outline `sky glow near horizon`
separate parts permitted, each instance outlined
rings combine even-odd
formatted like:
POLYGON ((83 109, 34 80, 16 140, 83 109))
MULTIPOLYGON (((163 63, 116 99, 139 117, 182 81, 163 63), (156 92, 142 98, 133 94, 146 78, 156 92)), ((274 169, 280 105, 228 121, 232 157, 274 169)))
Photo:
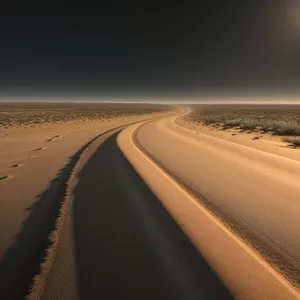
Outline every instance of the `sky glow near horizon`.
POLYGON ((142 97, 132 98, 118 97, 120 98, 112 97, 102 97, 104 98, 96 97, 90 97, 74 98, 70 97, 66 98, 32 98, 28 97, 24 98, 0 98, 0 103, 8 102, 15 103, 20 102, 24 103, 28 102, 43 103, 110 103, 135 103, 143 104, 141 103, 157 104, 224 104, 271 104, 269 105, 275 104, 300 105, 300 97, 287 97, 281 96, 283 97, 186 97, 182 97, 178 98, 174 97, 147 97, 149 98, 142 97))

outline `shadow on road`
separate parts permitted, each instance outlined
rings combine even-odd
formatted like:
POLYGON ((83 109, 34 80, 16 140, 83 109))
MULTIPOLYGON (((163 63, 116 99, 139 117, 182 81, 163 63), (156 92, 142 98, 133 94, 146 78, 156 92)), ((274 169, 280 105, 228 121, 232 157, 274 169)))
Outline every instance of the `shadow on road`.
POLYGON ((73 219, 78 286, 80 299, 211 299, 220 299, 224 300, 232 298, 188 239, 182 232, 154 195, 142 180, 118 148, 116 142, 117 134, 113 134, 100 146, 83 167, 78 175, 78 183, 74 190, 73 199, 73 219))

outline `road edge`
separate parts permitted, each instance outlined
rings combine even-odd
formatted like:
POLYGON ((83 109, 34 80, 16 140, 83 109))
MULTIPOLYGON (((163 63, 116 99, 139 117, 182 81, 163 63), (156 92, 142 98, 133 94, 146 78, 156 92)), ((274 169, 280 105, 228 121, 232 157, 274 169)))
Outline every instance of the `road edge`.
MULTIPOLYGON (((229 279, 225 268, 216 266, 215 261, 220 263, 220 259, 212 258, 213 254, 207 254, 208 249, 205 250, 207 260, 211 263, 209 256, 213 261, 212 266, 221 279, 229 288, 238 299, 253 299, 253 294, 255 294, 255 299, 268 299, 272 300, 293 299, 300 299, 300 295, 293 285, 280 274, 251 248, 231 231, 216 217, 211 213, 183 187, 173 178, 169 175, 155 162, 137 146, 133 139, 134 133, 143 125, 148 122, 142 122, 139 124, 128 127, 119 134, 117 141, 120 149, 128 160, 147 184, 156 195, 178 224, 191 240, 201 253, 203 253, 203 244, 192 228, 198 220, 191 221, 184 218, 185 213, 178 210, 173 202, 168 195, 163 189, 176 190, 177 196, 177 204, 183 201, 188 201, 190 209, 197 210, 197 214, 202 214, 206 222, 210 222, 210 228, 215 227, 214 230, 224 239, 230 241, 231 247, 235 247, 235 249, 248 264, 255 265, 256 272, 260 273, 260 276, 256 276, 255 283, 249 281, 249 271, 232 264, 231 267, 238 269, 235 273, 232 269, 229 273, 237 275, 229 279), (244 289, 245 285, 249 289, 252 284, 252 295, 247 295, 244 289), (243 287, 238 286, 240 282, 243 282, 243 287), (269 282, 268 288, 264 283, 269 282), (260 280, 263 274, 264 280, 260 280)), ((226 258, 226 248, 223 248, 226 258)))
MULTIPOLYGON (((56 256, 57 247, 59 242, 59 239, 65 218, 69 201, 71 200, 70 197, 72 189, 72 184, 78 170, 81 166, 82 161, 84 156, 93 144, 95 144, 103 135, 107 134, 116 130, 122 130, 122 129, 132 125, 146 122, 163 117, 161 116, 151 117, 151 118, 140 121, 131 122, 127 124, 115 127, 112 128, 96 136, 82 147, 74 156, 77 157, 74 167, 70 170, 70 174, 68 179, 65 184, 65 191, 62 197, 59 210, 55 222, 53 229, 50 233, 47 238, 49 247, 44 250, 45 255, 42 258, 40 264, 40 269, 38 273, 33 275, 27 294, 25 297, 26 300, 39 300, 42 296, 48 275, 51 270, 51 268, 56 256)), ((174 115, 173 108, 168 115, 169 116, 174 115)))

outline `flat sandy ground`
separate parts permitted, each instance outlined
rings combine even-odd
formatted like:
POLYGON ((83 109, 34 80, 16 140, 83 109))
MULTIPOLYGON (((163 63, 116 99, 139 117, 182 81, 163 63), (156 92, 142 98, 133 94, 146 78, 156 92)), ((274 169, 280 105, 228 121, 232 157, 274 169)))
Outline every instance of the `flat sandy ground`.
MULTIPOLYGON (((56 105, 17 104, 13 105, 4 104, 0 106, 0 244, 0 281, 6 285, 6 291, 12 292, 15 288, 12 282, 17 282, 23 278, 30 278, 30 267, 34 264, 44 245, 49 229, 53 224, 53 218, 57 212, 57 201, 64 192, 65 183, 77 158, 76 154, 84 145, 97 136, 113 128, 152 117, 165 114, 166 107, 150 106, 128 106, 116 107, 112 105, 56 105)), ((24 293, 19 285, 19 292, 24 293)))

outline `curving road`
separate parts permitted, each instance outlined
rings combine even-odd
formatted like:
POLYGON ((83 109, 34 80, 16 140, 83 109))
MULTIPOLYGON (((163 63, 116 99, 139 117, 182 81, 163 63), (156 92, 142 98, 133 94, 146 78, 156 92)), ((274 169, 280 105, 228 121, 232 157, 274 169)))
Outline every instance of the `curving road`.
POLYGON ((190 241, 183 233, 133 167, 128 161, 118 146, 117 139, 120 133, 120 128, 106 133, 97 140, 87 151, 72 183, 72 197, 67 203, 65 220, 59 234, 59 241, 56 251, 55 259, 52 263, 50 272, 39 277, 34 288, 37 292, 30 295, 29 300, 84 299, 172 299, 176 300, 197 299, 233 300, 233 298, 190 241))
POLYGON ((176 125, 174 115, 130 126, 119 132, 115 131, 103 137, 89 149, 72 187, 72 200, 69 204, 66 219, 61 234, 56 257, 46 281, 42 299, 55 299, 63 294, 65 299, 90 299, 95 296, 121 300, 126 295, 132 299, 232 299, 223 285, 224 283, 236 299, 292 300, 300 298, 298 291, 282 276, 263 260, 262 255, 297 284, 300 267, 299 197, 300 181, 300 163, 295 161, 191 131, 176 125), (225 224, 250 243, 250 247, 229 230, 225 224), (208 262, 222 281, 213 274, 202 257, 208 262), (261 255, 252 250, 253 245, 261 255))
POLYGON ((199 133, 180 127, 175 122, 176 117, 170 117, 143 124, 133 132, 134 140, 145 153, 198 199, 208 209, 213 212, 253 246, 277 268, 293 281, 297 285, 299 285, 300 275, 300 221, 299 217, 300 209, 300 162, 199 133))

